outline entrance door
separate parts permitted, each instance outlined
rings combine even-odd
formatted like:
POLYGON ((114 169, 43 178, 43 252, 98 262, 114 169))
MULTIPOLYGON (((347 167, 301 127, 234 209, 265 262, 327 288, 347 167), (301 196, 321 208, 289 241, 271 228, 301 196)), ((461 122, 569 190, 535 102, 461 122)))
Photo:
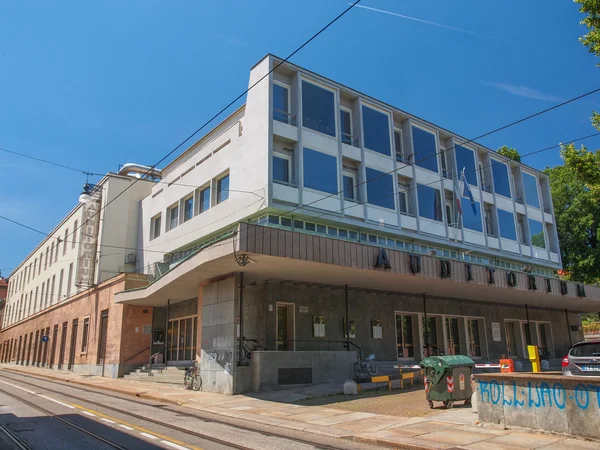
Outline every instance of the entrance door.
POLYGON ((469 354, 470 357, 481 357, 482 355, 481 348, 479 319, 467 319, 468 334, 469 354))
POLYGON ((27 356, 27 365, 32 365, 31 356, 32 347, 33 343, 33 332, 31 332, 29 336, 29 344, 27 356))
POLYGON ((52 368, 54 367, 55 359, 56 348, 58 336, 58 325, 55 325, 53 330, 53 334, 51 338, 52 340, 51 348, 50 361, 49 367, 52 368))
POLYGON ((68 365, 68 370, 73 370, 74 363, 75 359, 76 345, 77 339, 78 323, 78 319, 74 319, 73 321, 71 339, 69 358, 68 365))
POLYGON ((188 362, 195 359, 195 354, 197 327, 197 316, 193 316, 183 318, 170 320, 167 332, 167 362, 188 362))
POLYGON ((554 350, 553 345, 552 338, 551 327, 550 323, 537 323, 538 331, 538 338, 540 351, 549 352, 552 354, 554 350))
POLYGON ((397 347, 397 356, 399 359, 404 358, 415 358, 413 334, 413 330, 412 315, 396 314, 396 325, 397 347))
POLYGON ((276 325, 277 347, 277 351, 293 351, 295 348, 294 314, 294 304, 277 304, 277 321, 276 325))
MULTIPOLYGON (((42 366, 46 366, 48 362, 47 355, 48 348, 47 350, 48 345, 48 341, 46 341, 42 343, 43 347, 43 353, 42 362, 42 366)), ((45 335, 49 338, 50 329, 48 326, 45 331, 45 335)))
POLYGON ((460 355, 461 353, 460 326, 459 328, 459 318, 446 318, 447 347, 447 355, 460 355))
POLYGON ((24 338, 23 353, 21 361, 21 365, 25 365, 26 353, 28 337, 26 333, 24 336, 24 338))
POLYGON ((525 351, 527 355, 527 346, 531 345, 535 345, 534 342, 534 331, 533 329, 536 323, 532 323, 531 325, 527 322, 522 322, 522 327, 523 335, 525 342, 525 351))
POLYGON ((520 357, 518 350, 520 341, 517 334, 518 329, 517 327, 519 323, 512 321, 506 321, 505 324, 507 340, 507 349, 509 357, 520 357))
POLYGON ((64 362, 66 346, 66 337, 68 329, 68 323, 64 322, 62 327, 61 340, 59 357, 58 364, 58 370, 62 369, 64 362))
POLYGON ((101 364, 104 365, 105 358, 106 354, 107 334, 108 322, 108 310, 101 311, 100 333, 99 338, 97 364, 101 364))

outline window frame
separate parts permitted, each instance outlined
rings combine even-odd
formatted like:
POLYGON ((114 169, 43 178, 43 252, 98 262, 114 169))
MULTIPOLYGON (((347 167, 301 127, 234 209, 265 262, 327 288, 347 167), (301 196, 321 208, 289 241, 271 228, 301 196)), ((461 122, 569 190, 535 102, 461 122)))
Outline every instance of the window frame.
POLYGON ((180 215, 181 213, 181 224, 183 224, 194 218, 195 214, 195 203, 194 194, 193 192, 181 199, 180 215), (186 200, 187 201, 191 199, 192 200, 191 215, 192 216, 187 219, 186 218, 186 212, 185 208, 186 204, 186 200))
POLYGON ((438 133, 416 123, 411 123, 411 132, 413 151, 413 160, 412 164, 421 169, 426 170, 432 173, 437 173, 439 174, 441 163, 439 159, 439 149, 440 147, 438 137, 438 133), (417 156, 419 152, 415 150, 414 141, 414 135, 412 132, 412 128, 416 128, 421 130, 434 136, 435 148, 435 153, 437 170, 433 170, 418 164, 419 158, 418 160, 417 156))
POLYGON ((287 90, 287 99, 288 111, 276 110, 286 114, 287 121, 285 122, 275 118, 275 109, 273 104, 274 100, 274 94, 271 100, 271 104, 273 115, 273 120, 277 120, 278 122, 290 124, 292 116, 291 111, 291 86, 284 83, 275 79, 273 79, 272 85, 277 85, 287 90))
POLYGON ((206 183, 198 188, 196 191, 195 212, 195 215, 199 215, 211 209, 212 205, 212 194, 211 187, 210 183, 206 183), (208 206, 206 209, 202 209, 202 193, 208 190, 208 206))
POLYGON ((505 162, 495 158, 490 157, 491 165, 490 169, 493 180, 492 186, 494 194, 500 196, 504 198, 512 199, 514 197, 511 179, 511 173, 510 166, 505 162), (494 164, 502 164, 506 171, 508 186, 509 193, 509 197, 499 192, 496 186, 496 177, 494 173, 494 164))
POLYGON ((358 169, 346 166, 343 166, 342 170, 343 192, 343 197, 345 201, 350 201, 355 203, 359 203, 358 198, 358 169), (352 188, 352 193, 353 197, 351 198, 347 197, 346 192, 344 180, 345 177, 351 178, 353 179, 352 188))
POLYGON ((288 181, 283 181, 275 178, 273 173, 272 181, 275 183, 291 186, 295 186, 295 178, 293 172, 293 149, 282 149, 285 151, 277 150, 273 150, 272 158, 278 158, 287 160, 288 168, 288 181))
POLYGON ((338 91, 334 88, 312 79, 304 77, 301 77, 300 82, 301 89, 301 93, 299 96, 302 107, 301 110, 302 111, 301 118, 301 124, 302 128, 319 134, 333 139, 337 139, 338 133, 338 129, 335 111, 338 97, 338 91), (304 82, 325 90, 330 91, 333 95, 333 105, 332 105, 334 113, 333 116, 334 124, 334 134, 332 135, 306 126, 304 122, 305 122, 304 111, 304 82))
POLYGON ((473 188, 480 188, 482 183, 479 177, 479 161, 477 157, 477 153, 475 149, 467 146, 463 144, 459 144, 454 146, 454 155, 456 163, 458 173, 461 174, 462 172, 462 167, 459 167, 458 158, 459 160, 458 152, 459 148, 467 150, 471 152, 473 156, 473 172, 475 175, 475 184, 470 183, 468 178, 469 168, 466 168, 465 173, 465 179, 468 184, 473 188))
POLYGON ((403 134, 401 129, 394 127, 393 130, 393 141, 395 153, 395 158, 397 163, 407 164, 405 161, 406 158, 404 153, 403 140, 403 134), (399 134, 400 152, 396 146, 396 134, 399 134), (397 159, 399 154, 401 155, 401 159, 397 159))
POLYGON ((399 197, 398 202, 398 209, 402 215, 412 216, 410 209, 410 197, 409 193, 411 188, 410 189, 410 184, 402 183, 399 181, 397 182, 398 188, 398 193, 399 197), (402 203, 400 200, 400 196, 404 196, 405 199, 406 211, 402 211, 402 203))
POLYGON ((166 224, 166 228, 165 232, 168 232, 174 229, 178 226, 179 226, 179 221, 180 209, 179 211, 180 202, 178 201, 167 208, 166 218, 168 219, 166 224), (175 215, 176 224, 173 227, 172 221, 173 223, 172 211, 177 208, 177 212, 175 215))
POLYGON ((537 175, 521 168, 522 176, 522 183, 523 187, 524 201, 528 208, 534 208, 532 209, 542 210, 542 199, 540 195, 540 187, 539 180, 537 175), (525 176, 529 176, 533 177, 535 184, 537 202, 537 206, 529 204, 525 180, 525 176))
POLYGON ((72 247, 70 248, 74 248, 76 244, 76 239, 75 234, 78 228, 78 220, 75 220, 74 225, 73 232, 73 236, 72 247))
POLYGON ((151 218, 150 235, 150 241, 160 237, 162 229, 161 218, 162 220, 162 213, 160 212, 151 218), (158 218, 158 220, 159 225, 158 234, 156 234, 156 224, 158 218))
POLYGON ((231 180, 229 170, 215 179, 215 187, 216 185, 215 194, 215 206, 216 206, 228 200, 231 189, 230 188, 230 184, 231 180), (227 178, 228 182, 227 194, 226 198, 222 198, 221 185, 222 181, 227 178))
POLYGON ((342 143, 353 146, 354 144, 355 139, 353 135, 352 136, 353 126, 353 117, 352 110, 346 107, 340 105, 340 138, 342 143), (350 130, 349 138, 350 142, 345 142, 344 140, 344 136, 348 134, 342 130, 342 123, 341 116, 342 112, 347 112, 349 116, 350 130))
POLYGON ((88 315, 83 318, 82 328, 81 347, 80 355, 84 355, 87 354, 89 347, 89 341, 90 315, 88 315))
POLYGON ((302 188, 306 189, 319 194, 325 193, 334 195, 339 194, 339 181, 339 166, 338 155, 333 155, 329 153, 319 150, 313 147, 309 147, 303 146, 302 151, 302 158, 303 162, 302 165, 303 169, 302 170, 303 174, 302 179, 302 188), (311 170, 306 163, 306 151, 312 152, 318 154, 320 158, 323 155, 327 157, 333 158, 335 162, 335 187, 331 190, 323 190, 316 187, 311 186, 307 185, 307 178, 309 181, 309 184, 314 185, 313 180, 308 179, 306 175, 307 175, 307 170, 311 170))
POLYGON ((389 158, 393 158, 397 157, 392 153, 395 149, 393 133, 390 135, 390 128, 393 124, 393 116, 390 112, 372 104, 364 102, 362 102, 360 106, 361 106, 361 129, 362 133, 363 143, 364 150, 371 152, 375 154, 384 156, 389 158), (364 116, 363 108, 367 108, 372 110, 383 115, 387 118, 387 131, 389 147, 389 153, 383 153, 374 149, 368 148, 366 142, 366 138, 364 116))

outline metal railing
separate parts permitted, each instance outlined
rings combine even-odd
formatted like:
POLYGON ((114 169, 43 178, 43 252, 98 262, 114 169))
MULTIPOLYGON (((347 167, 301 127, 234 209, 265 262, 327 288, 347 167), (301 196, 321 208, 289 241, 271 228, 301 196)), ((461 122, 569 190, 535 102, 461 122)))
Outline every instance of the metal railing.
POLYGON ((286 111, 275 108, 273 108, 273 119, 283 123, 285 123, 296 126, 296 116, 286 111), (286 116, 285 120, 281 117, 277 117, 278 114, 286 116))
POLYGON ((343 143, 354 146, 358 147, 359 143, 359 141, 358 137, 355 137, 350 134, 343 132, 341 132, 341 138, 343 143))
POLYGON ((160 354, 162 353, 160 352, 156 352, 149 357, 148 368, 148 376, 153 376, 152 369, 152 362, 154 358, 155 357, 160 354))
POLYGON ((149 347, 142 350, 130 357, 126 359, 121 361, 120 363, 122 364, 127 362, 131 360, 145 352, 150 350, 150 347, 149 347))

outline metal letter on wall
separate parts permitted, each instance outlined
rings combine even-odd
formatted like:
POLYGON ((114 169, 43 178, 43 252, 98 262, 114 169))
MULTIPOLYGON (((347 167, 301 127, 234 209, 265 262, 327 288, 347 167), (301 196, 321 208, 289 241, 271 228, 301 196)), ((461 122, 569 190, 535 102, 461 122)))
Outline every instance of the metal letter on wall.
POLYGON ((391 270, 391 265, 390 263, 386 252, 385 249, 381 248, 378 255, 377 260, 375 264, 375 268, 391 270))
POLYGON ((552 292, 552 288, 551 281, 549 278, 546 278, 546 290, 548 293, 552 292))
POLYGON ((516 286, 517 282, 516 274, 512 271, 508 271, 507 274, 507 282, 509 286, 514 287, 516 286))
POLYGON ((441 272, 440 274, 441 278, 450 278, 451 276, 451 265, 450 261, 446 260, 441 260, 440 262, 440 266, 441 272))
POLYGON ((89 287, 95 283, 94 276, 95 272, 96 258, 100 218, 101 190, 99 189, 92 194, 93 201, 83 204, 83 218, 79 232, 79 243, 75 285, 81 287, 89 287))
POLYGON ((488 283, 491 284, 495 284, 495 280, 494 276, 495 270, 494 268, 487 268, 488 276, 488 283))
POLYGON ((471 264, 465 264, 467 275, 467 281, 472 281, 473 279, 472 272, 472 268, 471 264))
POLYGON ((567 295, 568 293, 568 285, 566 281, 560 281, 560 286, 561 294, 563 295, 567 295))
POLYGON ((586 297, 585 288, 586 287, 582 284, 578 284, 577 287, 577 295, 580 297, 586 297))
POLYGON ((421 263, 420 256, 418 255, 409 255, 410 268, 412 273, 415 274, 420 272, 421 270, 421 263))
POLYGON ((537 290, 537 288, 536 279, 534 275, 528 275, 528 284, 529 290, 537 290))

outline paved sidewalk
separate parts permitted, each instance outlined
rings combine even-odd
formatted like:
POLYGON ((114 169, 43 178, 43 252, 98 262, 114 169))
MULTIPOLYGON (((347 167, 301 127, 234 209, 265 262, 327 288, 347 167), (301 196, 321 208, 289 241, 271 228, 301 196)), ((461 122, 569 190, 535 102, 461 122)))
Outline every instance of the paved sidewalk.
MULTIPOLYGON (((297 391, 286 398, 285 390, 273 393, 227 396, 221 394, 187 391, 180 388, 130 380, 105 378, 40 368, 17 366, 13 364, 0 364, 0 368, 17 372, 41 376, 60 381, 102 389, 151 400, 173 404, 200 411, 274 427, 303 431, 310 433, 406 449, 444 449, 521 450, 525 449, 564 450, 583 450, 599 448, 600 443, 570 438, 563 436, 488 427, 477 425, 477 415, 469 408, 459 408, 434 412, 424 417, 399 417, 329 408, 325 406, 303 406, 292 404, 302 393, 297 391)), ((326 385, 321 388, 324 393, 337 388, 326 385)))

